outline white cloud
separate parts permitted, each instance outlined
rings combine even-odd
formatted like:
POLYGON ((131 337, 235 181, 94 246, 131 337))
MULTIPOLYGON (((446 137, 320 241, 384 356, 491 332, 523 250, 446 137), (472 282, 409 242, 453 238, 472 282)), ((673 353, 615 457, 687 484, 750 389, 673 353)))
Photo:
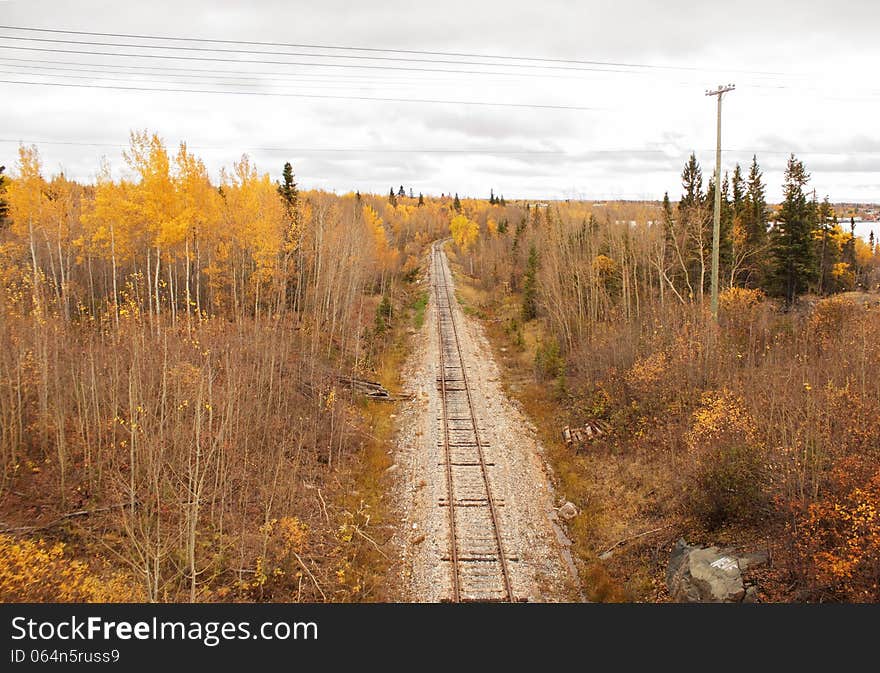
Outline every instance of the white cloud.
MULTIPOLYGON (((379 3, 200 0, 151 2, 34 0, 5 3, 1 24, 136 34, 199 36, 231 39, 610 61, 675 66, 677 70, 611 67, 640 74, 583 70, 536 70, 513 77, 384 70, 234 65, 230 63, 117 59, 114 63, 206 70, 176 79, 197 90, 224 81, 223 89, 243 90, 254 80, 233 82, 217 73, 226 69, 271 72, 255 90, 306 94, 586 106, 598 109, 587 111, 260 96, 145 92, 0 84, 0 136, 7 140, 53 140, 124 145, 130 129, 158 130, 170 146, 187 139, 215 173, 249 150, 261 169, 278 174, 284 161, 291 159, 304 186, 383 191, 401 183, 422 191, 484 195, 491 187, 507 196, 564 197, 574 193, 600 198, 677 196, 681 163, 695 149, 707 175, 712 172, 715 125, 714 100, 704 97, 704 89, 733 79, 738 89, 724 100, 724 137, 726 170, 758 153, 773 198, 777 198, 787 152, 801 150, 818 192, 842 199, 880 200, 880 139, 876 127, 880 91, 871 88, 880 52, 873 35, 880 13, 875 3, 802 1, 798 2, 583 2, 560 0, 542 3, 449 1, 427 5, 394 0, 379 3), (476 149, 502 152, 552 150, 565 154, 363 153, 364 149, 476 149), (360 150, 356 153, 322 152, 318 149, 360 150)), ((55 71, 52 78, 39 78, 38 64, 8 61, 3 58, 50 60, 83 70, 82 64, 111 61, 80 55, 0 49, 0 79, 90 84, 89 72, 55 71)), ((102 153, 121 166, 118 148, 41 144, 47 168, 90 180, 102 153)), ((355 63, 455 69, 443 64, 351 60, 355 63)), ((0 163, 13 164, 15 144, 0 141, 0 163)), ((164 71, 140 86, 165 87, 172 79, 164 71)), ((115 73, 122 81, 93 80, 103 85, 132 86, 131 74, 115 73)), ((0 29, 0 36, 29 34, 0 29)), ((0 45, 29 44, 0 38, 0 45)))

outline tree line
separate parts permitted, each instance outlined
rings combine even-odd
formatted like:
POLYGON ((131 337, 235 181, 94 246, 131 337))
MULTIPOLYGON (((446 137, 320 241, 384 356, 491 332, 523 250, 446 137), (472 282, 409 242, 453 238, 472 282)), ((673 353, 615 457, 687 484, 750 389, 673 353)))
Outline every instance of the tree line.
MULTIPOLYGON (((791 304, 799 296, 808 292, 827 294, 869 286, 875 251, 873 246, 855 235, 853 225, 847 230, 840 224, 827 196, 819 203, 814 190, 811 197, 808 187, 810 176, 802 161, 791 155, 788 160, 784 176, 782 203, 775 209, 768 206, 762 172, 754 156, 746 176, 738 163, 730 177, 726 172, 721 184, 720 243, 719 251, 722 285, 758 288, 791 304)), ((682 195, 674 209, 666 193, 662 208, 664 235, 658 267, 669 289, 680 296, 683 288, 690 299, 697 295, 701 301, 707 287, 708 261, 711 255, 712 223, 716 181, 713 175, 704 190, 702 171, 693 153, 682 171, 682 195)))

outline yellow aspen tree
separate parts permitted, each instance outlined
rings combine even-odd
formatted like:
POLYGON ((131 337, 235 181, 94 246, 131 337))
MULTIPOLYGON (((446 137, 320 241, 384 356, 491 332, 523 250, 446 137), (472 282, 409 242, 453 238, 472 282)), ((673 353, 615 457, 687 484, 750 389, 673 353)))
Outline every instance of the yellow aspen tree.
POLYGON ((19 146, 18 175, 9 188, 7 198, 13 234, 28 242, 32 267, 32 296, 35 315, 40 315, 42 311, 40 280, 41 276, 37 258, 36 236, 38 231, 42 229, 46 206, 46 183, 43 177, 40 157, 36 146, 19 146))
MULTIPOLYGON (((162 141, 156 134, 150 135, 145 132, 131 132, 129 149, 122 155, 140 180, 132 194, 132 208, 147 239, 148 276, 151 256, 149 251, 155 248, 156 256, 152 286, 153 298, 158 330, 161 311, 160 276, 162 261, 163 243, 171 243, 180 240, 176 218, 176 206, 177 196, 170 171, 170 159, 162 141)), ((173 308, 173 286, 170 297, 173 308)), ((166 252, 166 258, 170 261, 171 255, 166 252)))
POLYGON ((216 190, 212 187, 203 161, 189 152, 185 143, 181 143, 175 162, 177 171, 174 182, 178 195, 177 232, 184 239, 185 277, 185 305, 188 331, 192 330, 192 319, 191 308, 196 307, 197 315, 201 317, 200 278, 200 243, 206 231, 216 223, 218 207, 216 190), (193 302, 191 283, 193 256, 196 263, 196 298, 193 302))
POLYGON ((477 240, 479 235, 479 225, 465 215, 459 214, 454 217, 450 223, 450 231, 455 244, 464 252, 468 252, 477 240))
POLYGON ((242 276, 253 289, 254 316, 258 315, 264 285, 276 279, 278 255, 283 243, 285 212, 275 185, 268 174, 260 176, 246 154, 240 161, 235 163, 232 176, 224 176, 224 189, 227 220, 234 238, 252 270, 246 279, 242 276))

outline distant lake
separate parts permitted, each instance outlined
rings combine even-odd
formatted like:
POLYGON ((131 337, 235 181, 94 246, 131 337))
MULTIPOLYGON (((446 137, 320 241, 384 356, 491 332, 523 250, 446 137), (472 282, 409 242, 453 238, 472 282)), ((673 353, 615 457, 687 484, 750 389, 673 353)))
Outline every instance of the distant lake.
MULTIPOLYGON (((856 235, 867 241, 872 230, 874 231, 875 239, 880 239, 880 222, 876 221, 863 221, 856 219, 855 222, 855 229, 856 235)), ((841 218, 839 222, 843 229, 848 232, 850 226, 850 222, 848 218, 841 218)))

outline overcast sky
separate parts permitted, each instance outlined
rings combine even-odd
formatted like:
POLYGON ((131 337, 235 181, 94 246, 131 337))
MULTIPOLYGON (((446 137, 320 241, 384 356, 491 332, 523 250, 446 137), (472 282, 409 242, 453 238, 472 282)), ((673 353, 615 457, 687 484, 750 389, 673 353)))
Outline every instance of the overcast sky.
POLYGON ((384 192, 401 184, 418 192, 487 196, 490 188, 510 198, 660 198, 667 189, 674 200, 680 193, 680 172, 687 155, 695 150, 708 178, 714 166, 715 100, 703 93, 721 83, 736 82, 736 90, 724 97, 723 171, 757 153, 773 200, 778 199, 786 155, 792 151, 805 161, 820 199, 827 194, 834 200, 880 201, 880 87, 878 83, 880 4, 870 0, 701 2, 520 0, 418 2, 407 1, 189 0, 0 0, 0 157, 12 168, 18 141, 37 142, 48 172, 61 170, 78 179, 93 180, 104 154, 118 176, 125 168, 120 153, 131 129, 156 130, 171 148, 183 139, 205 160, 214 178, 244 152, 275 177, 289 159, 303 187, 384 192), (11 27, 271 43, 267 45, 194 42, 19 30, 11 27), (130 89, 196 89, 202 93, 134 90, 130 89), (357 47, 408 52, 329 49, 325 47, 357 47))

